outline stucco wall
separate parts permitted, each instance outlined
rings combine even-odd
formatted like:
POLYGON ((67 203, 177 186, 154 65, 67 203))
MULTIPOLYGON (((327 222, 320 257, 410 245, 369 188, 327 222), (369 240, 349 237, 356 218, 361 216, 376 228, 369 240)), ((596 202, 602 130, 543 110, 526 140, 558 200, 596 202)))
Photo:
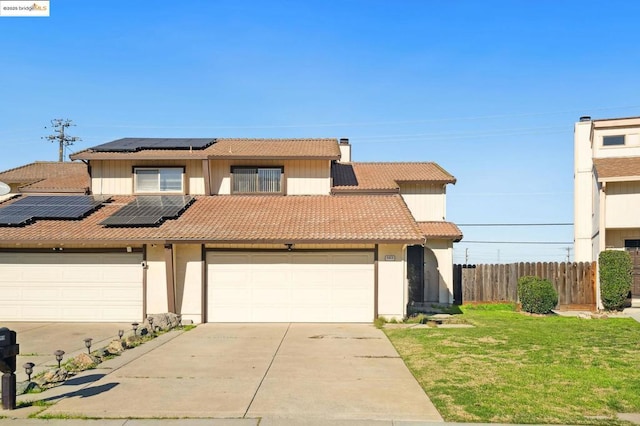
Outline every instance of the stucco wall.
POLYGON ((380 244, 378 251, 378 315, 387 319, 402 319, 406 314, 406 305, 408 298, 408 290, 406 276, 406 272, 405 249, 403 245, 395 244, 380 244))
POLYGON ((146 310, 147 314, 164 313, 168 312, 166 277, 166 271, 164 255, 164 246, 160 244, 147 245, 147 268, 146 272, 147 288, 147 297, 146 310))
POLYGON ((202 258, 202 252, 201 245, 197 244, 179 244, 174 246, 175 270, 176 302, 176 309, 182 316, 182 320, 190 320, 196 323, 202 323, 202 281, 204 262, 202 258))
POLYGON ((445 304, 449 304, 453 303, 453 242, 450 240, 428 240, 424 250, 430 249, 436 257, 438 265, 437 270, 439 282, 439 303, 445 304))

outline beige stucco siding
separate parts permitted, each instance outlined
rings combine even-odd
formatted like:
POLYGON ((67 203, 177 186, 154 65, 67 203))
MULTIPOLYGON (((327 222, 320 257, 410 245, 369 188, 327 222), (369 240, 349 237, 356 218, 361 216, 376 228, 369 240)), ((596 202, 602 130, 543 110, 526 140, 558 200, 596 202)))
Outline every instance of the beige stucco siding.
POLYGON ((380 244, 378 251, 378 316, 388 319, 402 319, 406 314, 406 303, 408 296, 407 292, 406 275, 405 246, 397 244, 380 244))
POLYGON ((160 244, 147 245, 146 262, 147 266, 146 275, 147 284, 146 293, 146 310, 147 314, 164 313, 168 312, 168 304, 166 280, 166 271, 164 246, 160 244))
POLYGON ((211 174, 211 190, 213 194, 226 195, 231 194, 231 166, 269 166, 278 167, 283 166, 285 179, 284 184, 284 189, 288 195, 328 195, 330 192, 330 162, 326 160, 217 160, 211 160, 210 164, 211 174))
POLYGON ((444 220, 446 216, 446 197, 444 185, 421 183, 404 183, 400 185, 400 192, 403 199, 414 217, 418 221, 437 221, 444 220))
POLYGON ((613 182, 607 183, 606 190, 606 200, 605 223, 607 228, 635 228, 640 227, 640 182, 634 181, 629 182, 613 182))
POLYGON ((185 194, 198 195, 203 195, 205 192, 202 164, 202 160, 149 160, 127 161, 95 160, 91 162, 91 171, 92 175, 91 184, 93 194, 100 195, 129 195, 133 194, 133 167, 185 167, 184 186, 185 194))
POLYGON ((204 262, 202 258, 202 252, 201 245, 193 244, 181 244, 174 245, 176 300, 176 309, 182 316, 182 320, 190 320, 196 323, 202 323, 202 282, 204 262))
POLYGON ((598 129, 594 130, 593 139, 593 158, 605 158, 627 156, 640 156, 640 134, 638 128, 618 128, 616 129, 598 129), (620 146, 603 146, 603 136, 614 136, 616 135, 625 135, 625 144, 620 146))

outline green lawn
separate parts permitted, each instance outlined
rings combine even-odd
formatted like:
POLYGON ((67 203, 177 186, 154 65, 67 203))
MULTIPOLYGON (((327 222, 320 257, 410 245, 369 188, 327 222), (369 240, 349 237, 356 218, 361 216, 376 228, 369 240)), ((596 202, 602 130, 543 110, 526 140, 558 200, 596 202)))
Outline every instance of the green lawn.
POLYGON ((640 324, 628 318, 595 319, 591 320, 553 316, 530 316, 515 311, 508 305, 486 305, 476 307, 464 306, 459 317, 476 326, 462 329, 426 328, 383 329, 446 421, 475 422, 591 424, 616 424, 616 412, 640 412, 640 324))

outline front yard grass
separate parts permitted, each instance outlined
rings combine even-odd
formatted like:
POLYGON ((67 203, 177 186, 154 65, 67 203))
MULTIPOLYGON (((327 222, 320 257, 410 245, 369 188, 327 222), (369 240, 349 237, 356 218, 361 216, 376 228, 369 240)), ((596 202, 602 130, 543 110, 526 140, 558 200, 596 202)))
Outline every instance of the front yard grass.
POLYGON ((628 424, 616 420, 616 413, 640 412, 640 324, 629 318, 585 319, 551 316, 531 316, 515 311, 511 305, 462 306, 462 315, 474 328, 402 328, 383 329, 409 368, 446 421, 558 424, 628 424))

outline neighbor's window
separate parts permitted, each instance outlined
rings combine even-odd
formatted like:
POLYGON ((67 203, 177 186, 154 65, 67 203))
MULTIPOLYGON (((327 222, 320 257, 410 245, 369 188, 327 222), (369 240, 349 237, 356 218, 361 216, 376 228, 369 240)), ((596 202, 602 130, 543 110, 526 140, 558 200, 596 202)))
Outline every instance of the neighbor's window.
POLYGON ((624 145, 625 143, 625 136, 623 135, 614 135, 610 136, 603 136, 603 146, 609 146, 624 145))
POLYGON ((233 193, 278 193, 282 192, 282 183, 283 167, 264 168, 258 167, 232 167, 231 170, 233 186, 233 193))
POLYGON ((136 193, 155 193, 162 192, 183 193, 183 182, 184 168, 134 168, 134 185, 136 193))

